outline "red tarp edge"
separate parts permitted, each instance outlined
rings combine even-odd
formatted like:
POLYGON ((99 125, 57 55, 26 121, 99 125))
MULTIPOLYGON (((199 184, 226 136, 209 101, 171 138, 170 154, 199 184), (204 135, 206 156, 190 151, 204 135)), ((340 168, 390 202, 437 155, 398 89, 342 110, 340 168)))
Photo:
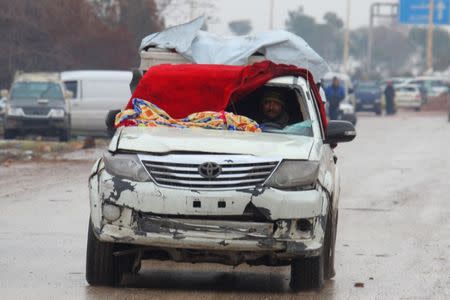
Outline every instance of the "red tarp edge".
POLYGON ((132 109, 132 98, 138 98, 147 100, 163 109, 173 118, 183 118, 195 112, 208 111, 224 111, 230 102, 238 100, 261 87, 271 79, 284 76, 297 76, 302 77, 310 83, 311 90, 319 108, 322 121, 325 131, 327 127, 327 120, 324 103, 323 103, 311 72, 305 69, 290 65, 276 64, 269 61, 264 61, 247 66, 209 65, 198 64, 160 65, 149 68, 140 81, 125 109, 132 109))

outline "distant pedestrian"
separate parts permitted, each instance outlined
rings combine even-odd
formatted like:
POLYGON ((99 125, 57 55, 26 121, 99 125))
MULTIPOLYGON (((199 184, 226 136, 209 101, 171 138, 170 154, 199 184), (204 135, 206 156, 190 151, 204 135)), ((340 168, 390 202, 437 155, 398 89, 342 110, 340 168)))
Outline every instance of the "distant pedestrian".
POLYGON ((341 102, 345 99, 345 92, 344 88, 340 85, 340 81, 337 77, 333 77, 332 81, 332 85, 328 86, 325 91, 326 96, 327 100, 329 103, 329 118, 330 120, 334 120, 338 119, 339 115, 339 106, 341 102))
POLYGON ((386 114, 389 115, 395 114, 395 90, 393 85, 391 81, 388 81, 384 93, 386 101, 386 114))

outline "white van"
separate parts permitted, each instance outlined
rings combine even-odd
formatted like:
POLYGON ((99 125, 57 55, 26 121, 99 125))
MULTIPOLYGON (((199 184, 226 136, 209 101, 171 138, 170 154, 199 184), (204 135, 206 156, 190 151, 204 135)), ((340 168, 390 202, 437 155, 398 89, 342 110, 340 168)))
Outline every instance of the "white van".
POLYGON ((66 71, 61 73, 61 77, 67 89, 73 93, 71 122, 72 126, 72 133, 76 135, 105 136, 108 134, 105 122, 106 117, 110 111, 122 109, 131 96, 129 85, 132 77, 132 71, 110 71, 88 70, 82 70, 78 71, 66 71))

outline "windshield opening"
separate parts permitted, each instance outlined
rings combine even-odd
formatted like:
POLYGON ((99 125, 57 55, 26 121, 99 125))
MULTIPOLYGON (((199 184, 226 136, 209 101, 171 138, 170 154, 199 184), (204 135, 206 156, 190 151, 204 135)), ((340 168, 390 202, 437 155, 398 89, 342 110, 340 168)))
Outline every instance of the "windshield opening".
POLYGON ((25 100, 35 100, 39 99, 58 100, 63 100, 64 98, 60 85, 56 83, 50 82, 16 82, 13 87, 11 93, 11 100, 18 100, 16 99, 25 100))
POLYGON ((245 116, 254 120, 259 124, 263 132, 308 136, 313 136, 312 122, 309 115, 306 101, 301 94, 290 88, 275 86, 264 86, 240 100, 230 104, 226 111, 245 116))
POLYGON ((380 89, 378 85, 375 83, 360 83, 356 86, 355 90, 361 92, 370 92, 377 91, 380 89))

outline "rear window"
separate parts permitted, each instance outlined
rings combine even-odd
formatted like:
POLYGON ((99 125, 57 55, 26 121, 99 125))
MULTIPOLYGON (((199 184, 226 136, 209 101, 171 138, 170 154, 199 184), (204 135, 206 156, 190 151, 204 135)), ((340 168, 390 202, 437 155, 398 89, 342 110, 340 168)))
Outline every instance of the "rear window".
POLYGON ((417 90, 417 88, 413 87, 400 87, 402 88, 398 88, 397 91, 404 92, 416 92, 417 90))
POLYGON ((378 85, 371 83, 361 83, 356 87, 356 91, 365 92, 378 92, 380 88, 379 89, 378 85))
POLYGON ((22 100, 46 99, 51 100, 59 100, 64 99, 63 93, 59 84, 51 82, 16 82, 12 88, 11 95, 11 100, 21 99, 22 100))

